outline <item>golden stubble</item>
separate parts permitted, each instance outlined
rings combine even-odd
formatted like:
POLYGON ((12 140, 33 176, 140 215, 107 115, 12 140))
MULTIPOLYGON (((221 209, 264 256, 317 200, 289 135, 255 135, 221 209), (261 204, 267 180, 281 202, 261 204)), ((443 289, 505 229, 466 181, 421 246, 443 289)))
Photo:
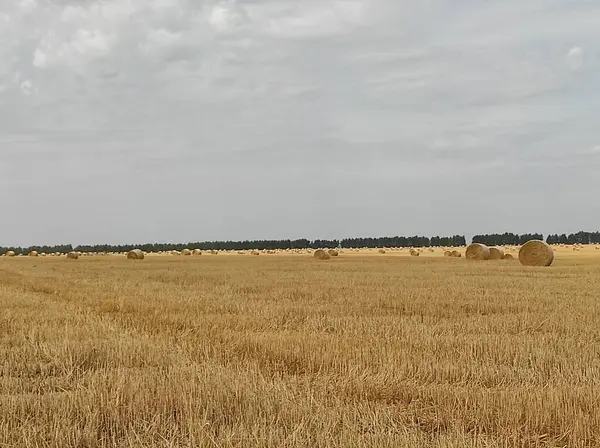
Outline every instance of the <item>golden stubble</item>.
POLYGON ((551 268, 526 268, 516 260, 476 261, 443 256, 443 248, 414 258, 406 251, 346 251, 328 261, 316 260, 311 254, 254 256, 233 254, 217 257, 148 256, 145 260, 127 260, 125 256, 67 258, 0 258, 0 447, 513 447, 600 446, 600 251, 559 249, 551 268))

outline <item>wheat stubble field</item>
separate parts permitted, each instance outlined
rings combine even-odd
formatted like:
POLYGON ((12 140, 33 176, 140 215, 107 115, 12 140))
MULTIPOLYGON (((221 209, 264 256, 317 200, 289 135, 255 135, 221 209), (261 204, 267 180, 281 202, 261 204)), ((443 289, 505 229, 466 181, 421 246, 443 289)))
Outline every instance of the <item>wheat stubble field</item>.
POLYGON ((475 262, 426 254, 418 258, 394 255, 344 254, 325 263, 307 255, 170 257, 156 255, 137 262, 118 257, 0 259, 0 447, 467 447, 600 446, 600 252, 589 249, 577 253, 559 252, 551 268, 524 268, 516 261, 475 262))

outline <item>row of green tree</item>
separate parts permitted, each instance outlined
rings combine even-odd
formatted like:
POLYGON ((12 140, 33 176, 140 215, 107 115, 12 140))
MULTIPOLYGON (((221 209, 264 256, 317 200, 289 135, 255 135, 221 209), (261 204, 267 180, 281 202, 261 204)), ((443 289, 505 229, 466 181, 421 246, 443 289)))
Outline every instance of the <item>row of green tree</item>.
MULTIPOLYGON (((528 241, 533 239, 542 240, 544 239, 542 234, 524 234, 520 235, 512 233, 498 234, 476 235, 472 238, 473 243, 480 243, 492 246, 499 245, 521 245, 528 241)), ((600 244, 600 232, 591 232, 582 231, 568 235, 564 234, 551 234, 547 236, 546 241, 549 244, 581 244, 585 245, 592 244, 600 244)))
POLYGON ((186 248, 197 248, 203 250, 250 250, 301 249, 366 247, 370 248, 383 247, 418 247, 441 246, 461 246, 467 244, 464 236, 457 235, 450 237, 422 237, 418 236, 406 237, 353 238, 339 240, 335 239, 331 240, 321 239, 312 240, 304 239, 269 240, 219 241, 179 243, 150 243, 138 245, 82 245, 74 247, 70 245, 19 247, 0 247, 0 256, 9 251, 13 251, 17 254, 25 254, 34 250, 41 253, 67 253, 71 251, 90 252, 126 252, 135 248, 148 252, 168 251, 175 250, 180 251, 186 248))
POLYGON ((546 242, 549 244, 585 244, 583 245, 592 244, 600 244, 600 232, 588 232, 580 231, 580 232, 568 235, 564 234, 558 235, 559 234, 552 235, 548 235, 546 242))
POLYGON ((399 237, 359 238, 349 238, 341 241, 341 247, 345 248, 366 247, 372 248, 379 247, 419 247, 442 246, 447 247, 462 246, 466 245, 466 240, 465 236, 459 235, 455 235, 450 237, 442 237, 436 236, 431 238, 418 236, 408 237, 399 237))
POLYGON ((531 240, 543 240, 543 234, 522 234, 522 235, 511 233, 505 233, 503 234, 491 234, 477 235, 473 236, 472 241, 474 243, 479 243, 491 246, 514 245, 521 245, 531 240))
MULTIPOLYGON (((74 247, 70 244, 51 246, 13 247, 0 247, 0 256, 11 250, 18 254, 26 254, 33 250, 48 253, 67 253, 74 250, 84 252, 126 252, 133 249, 138 248, 146 252, 153 252, 175 250, 180 251, 186 248, 198 248, 202 250, 265 250, 288 249, 346 248, 365 247, 369 248, 384 247, 426 247, 437 246, 450 247, 466 245, 466 238, 460 234, 449 237, 425 237, 419 236, 403 237, 348 238, 340 240, 335 239, 331 240, 321 239, 312 240, 306 239, 223 241, 195 242, 183 243, 150 243, 139 245, 82 245, 74 247)), ((490 246, 503 245, 521 245, 530 240, 534 239, 543 240, 543 234, 523 234, 505 233, 503 234, 486 234, 473 236, 472 242, 485 244, 490 246)), ((600 232, 587 232, 581 231, 573 234, 549 235, 545 240, 550 244, 600 244, 600 232)))

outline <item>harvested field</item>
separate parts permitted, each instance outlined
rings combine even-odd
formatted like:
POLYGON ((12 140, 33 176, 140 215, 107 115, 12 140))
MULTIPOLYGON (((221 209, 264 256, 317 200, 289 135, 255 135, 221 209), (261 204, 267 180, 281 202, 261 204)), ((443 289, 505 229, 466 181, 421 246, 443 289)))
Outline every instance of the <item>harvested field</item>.
POLYGON ((589 246, 577 252, 559 247, 552 267, 524 267, 516 260, 471 262, 463 258, 445 257, 442 250, 412 258, 408 252, 348 251, 321 264, 309 254, 248 257, 232 253, 217 257, 176 257, 151 254, 134 263, 122 255, 82 257, 75 262, 64 257, 0 258, 0 297, 1 307, 0 446, 79 447, 448 447, 569 446, 600 446, 600 360, 597 343, 600 325, 600 252, 589 246))

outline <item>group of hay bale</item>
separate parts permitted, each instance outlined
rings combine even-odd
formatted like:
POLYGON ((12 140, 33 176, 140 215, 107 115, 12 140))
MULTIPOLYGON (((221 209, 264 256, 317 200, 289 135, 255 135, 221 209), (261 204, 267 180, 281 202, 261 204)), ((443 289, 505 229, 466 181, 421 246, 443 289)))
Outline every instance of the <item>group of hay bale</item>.
POLYGON ((313 257, 320 260, 328 260, 332 257, 336 257, 340 255, 338 251, 334 249, 330 249, 326 251, 323 249, 318 249, 313 253, 313 257))
POLYGON ((453 251, 447 250, 444 252, 444 256, 447 257, 461 258, 462 257, 462 253, 457 250, 451 250, 453 251))
MULTIPOLYGON (((521 246, 518 257, 522 265, 527 266, 542 266, 546 267, 551 265, 554 260, 554 250, 550 245, 540 240, 531 240, 521 246)), ((470 260, 511 260, 515 258, 510 254, 505 254, 502 248, 496 247, 489 247, 483 244, 477 243, 473 243, 467 247, 465 257, 470 260)))

